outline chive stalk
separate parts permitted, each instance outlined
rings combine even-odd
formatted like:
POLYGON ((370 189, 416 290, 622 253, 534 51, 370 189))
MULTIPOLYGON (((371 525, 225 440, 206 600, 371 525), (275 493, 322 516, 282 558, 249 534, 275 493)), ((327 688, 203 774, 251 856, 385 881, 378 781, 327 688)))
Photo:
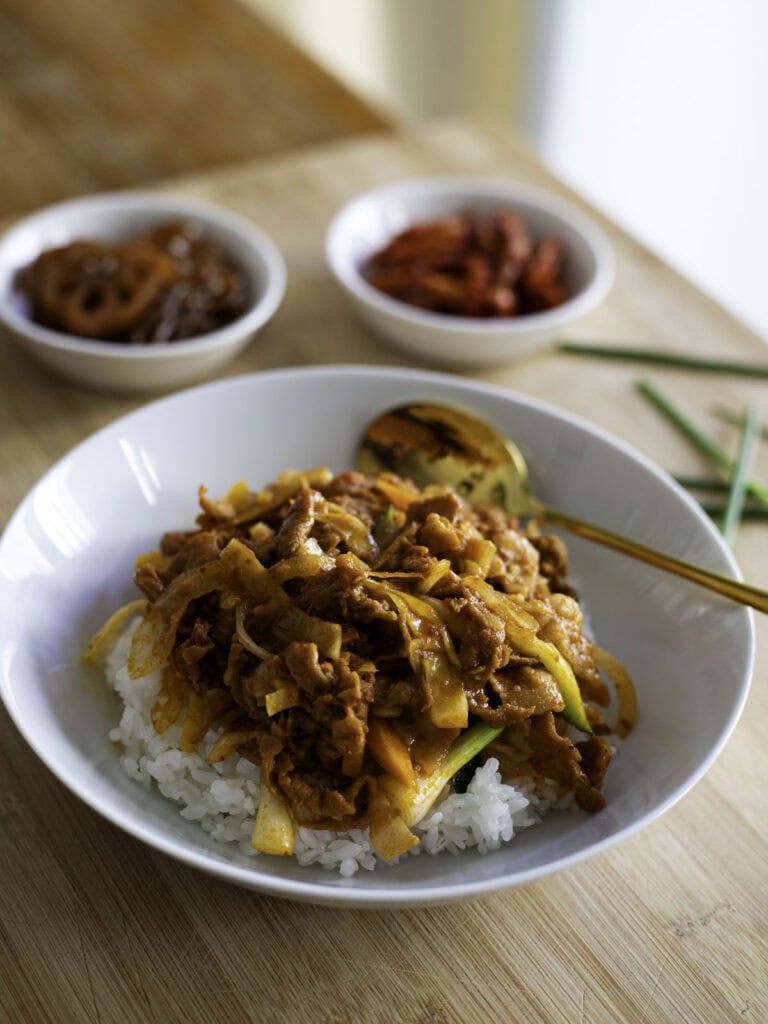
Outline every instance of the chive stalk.
POLYGON ((675 475, 673 478, 679 485, 689 490, 726 494, 729 489, 729 482, 723 478, 705 477, 693 477, 681 475, 675 475))
MULTIPOLYGON (((705 434, 680 410, 649 381, 642 380, 637 382, 636 388, 657 407, 694 445, 732 478, 736 468, 734 463, 724 451, 710 438, 705 434)), ((768 488, 758 481, 746 481, 746 490, 764 503, 768 505, 768 488)))
POLYGON ((608 346, 598 344, 563 341, 556 346, 558 351, 568 354, 587 356, 596 356, 609 359, 637 362, 711 372, 727 373, 758 378, 768 378, 768 365, 743 363, 737 361, 689 356, 670 352, 650 349, 608 346))
POLYGON ((759 425, 756 409, 750 405, 745 411, 742 423, 742 437, 722 520, 721 531, 726 540, 730 543, 735 536, 743 512, 748 476, 754 456, 759 425))
MULTIPOLYGON (((743 521, 763 521, 768 520, 768 507, 757 505, 745 505, 741 513, 741 517, 743 521)), ((721 521, 725 511, 726 505, 722 503, 702 503, 701 507, 704 512, 714 520, 721 521)))
MULTIPOLYGON (((729 482, 723 479, 706 477, 693 477, 674 475, 674 479, 679 485, 690 491, 699 491, 703 493, 715 495, 726 495, 729 490, 729 482)), ((759 504, 745 504, 742 510, 742 520, 768 521, 768 506, 759 504)), ((725 501, 709 500, 701 500, 699 503, 703 511, 713 519, 721 521, 725 510, 725 501)))

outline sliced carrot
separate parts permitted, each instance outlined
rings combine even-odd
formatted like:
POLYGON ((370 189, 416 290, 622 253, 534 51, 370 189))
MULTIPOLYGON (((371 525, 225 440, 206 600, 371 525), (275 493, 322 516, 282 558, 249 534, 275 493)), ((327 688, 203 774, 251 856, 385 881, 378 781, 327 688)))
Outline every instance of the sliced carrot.
POLYGON ((411 789, 416 787, 416 774, 407 747, 393 729, 380 718, 370 718, 368 726, 368 748, 371 754, 381 768, 403 785, 411 789))

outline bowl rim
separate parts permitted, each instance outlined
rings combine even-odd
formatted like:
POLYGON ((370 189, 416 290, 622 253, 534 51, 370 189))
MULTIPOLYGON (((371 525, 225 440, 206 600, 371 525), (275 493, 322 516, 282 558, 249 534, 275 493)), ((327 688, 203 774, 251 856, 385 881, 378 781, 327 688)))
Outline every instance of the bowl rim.
MULTIPOLYGON (((390 909, 440 904, 487 895, 543 878, 582 862, 638 833, 677 803, 706 774, 726 744, 740 718, 749 693, 755 658, 754 613, 746 608, 749 642, 745 661, 746 669, 738 698, 722 726, 719 737, 697 768, 662 801, 614 834, 548 864, 520 871, 511 882, 507 876, 459 883, 449 888, 414 885, 400 895, 374 881, 363 890, 339 885, 318 886, 316 882, 258 874, 245 867, 214 858, 202 852, 182 848, 169 834, 154 832, 131 810, 96 799, 82 779, 60 771, 9 698, 5 675, 0 675, 0 696, 22 736, 44 764, 67 788, 106 819, 137 839, 179 861, 214 876, 265 894, 316 904, 350 908, 390 909)), ((107 434, 115 434, 145 415, 147 410, 162 406, 171 412, 176 404, 190 401, 190 396, 248 388, 256 379, 268 387, 270 382, 291 378, 313 379, 319 383, 341 377, 386 376, 394 382, 415 383, 427 387, 443 384, 518 403, 557 417, 620 450, 675 491, 701 522, 711 525, 694 501, 655 462, 621 438, 586 419, 539 398, 498 385, 444 373, 365 364, 332 364, 319 366, 285 368, 240 375, 200 385, 151 401, 101 427, 64 454, 25 494, 0 536, 0 553, 39 487, 59 470, 62 463, 107 434)), ((711 536, 737 579, 743 578, 733 552, 711 526, 711 536)))
POLYGON ((615 275, 615 259, 612 247, 605 233, 574 205, 547 190, 499 177, 435 176, 408 178, 375 187, 354 196, 336 212, 325 231, 325 260, 337 281, 358 300, 391 317, 417 325, 454 334, 474 333, 487 336, 514 335, 549 329, 592 310, 605 298, 613 283, 615 275), (483 318, 426 311, 389 296, 370 285, 349 257, 342 244, 348 221, 358 207, 369 202, 383 202, 401 195, 419 195, 425 192, 445 195, 456 194, 457 199, 495 198, 508 203, 520 202, 534 206, 566 223, 581 239, 594 261, 594 269, 588 282, 581 290, 554 309, 530 313, 516 317, 483 318))
MULTIPOLYGON (((20 340, 65 353, 93 356, 112 362, 159 361, 217 350, 256 330, 271 318, 283 299, 287 282, 287 271, 283 256, 276 244, 262 229, 242 215, 210 201, 178 194, 140 190, 126 190, 91 194, 72 198, 46 206, 15 222, 0 238, 0 269, 4 253, 11 247, 18 236, 60 216, 75 213, 81 208, 96 212, 105 211, 128 214, 140 210, 161 214, 196 217, 204 224, 220 226, 240 237, 263 264, 264 286, 246 311, 233 321, 213 331, 164 345, 127 345, 69 334, 38 324, 16 311, 9 299, 13 290, 12 276, 0 273, 0 322, 20 340)), ((253 284, 253 268, 250 262, 244 269, 253 284)))

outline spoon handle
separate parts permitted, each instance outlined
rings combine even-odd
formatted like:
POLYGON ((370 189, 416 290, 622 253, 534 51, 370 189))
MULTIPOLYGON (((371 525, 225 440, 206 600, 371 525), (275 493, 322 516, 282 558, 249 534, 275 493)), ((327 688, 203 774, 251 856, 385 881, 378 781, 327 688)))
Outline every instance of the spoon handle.
POLYGON ((740 582, 716 572, 692 564, 644 545, 603 528, 579 520, 546 505, 538 514, 550 524, 558 526, 586 539, 599 543, 684 578, 718 593, 724 597, 768 613, 768 591, 740 582))

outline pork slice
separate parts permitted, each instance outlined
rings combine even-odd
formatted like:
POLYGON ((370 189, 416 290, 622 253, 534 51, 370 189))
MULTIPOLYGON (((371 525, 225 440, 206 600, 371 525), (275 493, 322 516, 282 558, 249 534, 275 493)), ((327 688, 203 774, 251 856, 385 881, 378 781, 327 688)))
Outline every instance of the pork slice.
POLYGON ((394 680, 386 675, 376 675, 374 697, 371 709, 378 717, 392 718, 401 716, 406 709, 419 710, 423 703, 423 696, 421 692, 423 684, 414 678, 394 680))
POLYGON ((199 531, 187 535, 174 554, 168 572, 162 575, 166 582, 185 571, 216 560, 230 538, 231 534, 226 531, 213 529, 199 531))
POLYGON ((492 725, 507 727, 536 716, 541 716, 549 712, 563 710, 563 700, 555 680, 545 669, 524 663, 502 673, 495 674, 482 685, 476 685, 468 693, 468 703, 473 714, 492 725))
POLYGON ((612 757, 612 749, 610 744, 606 739, 596 736, 590 736, 589 738, 576 744, 581 756, 581 768, 592 786, 600 789, 612 757))
POLYGON ((308 488, 303 488, 294 499, 288 512, 276 536, 275 543, 278 557, 282 559, 288 558, 297 553, 308 539, 314 525, 316 512, 322 504, 324 500, 321 494, 308 488))
POLYGON ((571 740, 557 732, 553 713, 545 713, 531 720, 530 740, 532 752, 532 765, 541 774, 570 788, 581 779, 583 774, 579 766, 580 758, 579 752, 571 740))
POLYGON ((136 585, 151 602, 155 602, 164 589, 164 585, 156 567, 150 563, 146 562, 138 567, 133 578, 136 585))
POLYGON ((202 663, 205 658, 216 646, 209 636, 211 624, 200 618, 196 618, 190 632, 181 642, 177 642, 173 652, 174 663, 181 676, 185 679, 197 690, 203 690, 207 687, 206 675, 202 663))
POLYGON ((384 493, 376 490, 372 478, 355 471, 338 474, 323 490, 324 496, 359 518, 370 528, 378 517, 385 513, 389 505, 389 500, 384 493))
POLYGON ((348 554, 338 554, 334 568, 307 579, 294 597, 297 605, 303 610, 318 616, 335 621, 344 621, 348 604, 346 599, 352 595, 359 597, 363 594, 362 584, 366 577, 365 571, 355 557, 348 554))
POLYGON ((447 491, 411 503, 408 508, 408 517, 413 520, 424 521, 432 514, 438 515, 452 523, 457 519, 462 507, 461 502, 455 492, 447 491))
POLYGON ((582 809, 593 812, 600 810, 605 806, 605 800, 599 789, 593 786, 581 767, 581 753, 574 743, 557 732, 553 714, 551 712, 531 718, 530 740, 532 751, 531 766, 541 774, 562 784, 573 792, 576 802, 582 809))
POLYGON ((334 672, 332 666, 327 662, 320 663, 317 646, 313 643, 295 641, 288 644, 282 653, 288 672, 301 691, 307 694, 310 698, 327 692, 334 678, 334 672))
POLYGON ((463 550, 467 539, 462 537, 453 524, 447 517, 432 512, 426 516, 418 534, 418 542, 427 547, 430 552, 438 557, 445 557, 458 556, 463 550))
POLYGON ((505 625, 501 619, 471 594, 466 593, 461 612, 464 630, 458 652, 462 669, 474 681, 485 682, 509 661, 509 647, 506 641, 505 625))
POLYGON ((542 534, 528 537, 530 541, 539 553, 539 572, 546 580, 552 593, 564 593, 575 598, 577 594, 566 581, 568 566, 567 550, 563 541, 554 534, 542 534))

